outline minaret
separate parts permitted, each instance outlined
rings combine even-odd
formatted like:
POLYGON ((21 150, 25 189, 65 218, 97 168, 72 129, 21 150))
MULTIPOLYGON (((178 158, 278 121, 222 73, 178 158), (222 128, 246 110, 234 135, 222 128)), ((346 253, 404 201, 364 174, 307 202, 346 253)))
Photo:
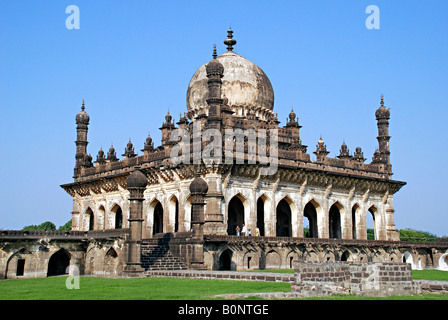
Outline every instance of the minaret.
MULTIPOLYGON (((389 126, 390 110, 384 106, 384 102, 383 95, 381 95, 381 99, 380 106, 376 111, 375 115, 376 117, 378 129, 378 135, 377 139, 379 144, 379 150, 380 158, 379 156, 380 163, 390 165, 390 156, 389 143, 390 138, 388 130, 389 130, 389 126)), ((388 170, 390 171, 390 166, 389 166, 388 170)))
POLYGON ((174 144, 177 142, 171 141, 170 140, 171 133, 175 128, 173 119, 168 110, 167 116, 166 114, 165 119, 165 121, 160 129, 162 133, 162 146, 165 146, 170 144, 174 144))
POLYGON ((208 97, 206 101, 209 106, 208 116, 208 120, 209 128, 212 128, 220 130, 221 124, 221 105, 223 104, 223 100, 221 94, 222 82, 222 78, 224 75, 224 68, 222 64, 218 61, 216 51, 216 46, 214 46, 213 58, 206 66, 206 72, 208 80, 207 83, 209 92, 208 97))
POLYGON ((75 176, 79 175, 78 174, 78 169, 86 165, 87 147, 88 142, 87 140, 88 126, 90 119, 89 115, 85 111, 85 105, 83 99, 81 110, 76 116, 77 132, 77 140, 75 141, 76 145, 76 153, 75 157, 76 159, 75 176))
POLYGON ((326 144, 325 146, 324 141, 321 136, 320 139, 318 141, 318 145, 316 145, 316 150, 317 151, 313 152, 316 156, 316 161, 319 162, 324 162, 325 160, 325 159, 330 152, 326 150, 326 144))

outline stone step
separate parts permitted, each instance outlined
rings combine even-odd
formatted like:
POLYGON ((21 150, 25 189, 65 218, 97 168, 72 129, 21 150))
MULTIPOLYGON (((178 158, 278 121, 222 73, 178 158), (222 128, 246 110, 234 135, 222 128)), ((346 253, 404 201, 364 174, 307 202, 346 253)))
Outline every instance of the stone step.
POLYGON ((141 257, 142 267, 146 270, 186 270, 187 268, 185 264, 179 258, 175 257, 169 252, 169 245, 148 243, 143 242, 141 246, 141 257))

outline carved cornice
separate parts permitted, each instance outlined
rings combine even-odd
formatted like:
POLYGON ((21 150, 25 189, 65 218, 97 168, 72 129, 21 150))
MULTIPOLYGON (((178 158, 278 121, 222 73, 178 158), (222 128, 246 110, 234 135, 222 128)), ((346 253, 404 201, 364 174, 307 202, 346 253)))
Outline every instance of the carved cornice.
MULTIPOLYGON (((407 183, 385 179, 366 177, 351 176, 347 174, 335 174, 328 172, 301 169, 287 168, 279 168, 275 174, 270 176, 260 176, 260 165, 237 164, 231 165, 222 164, 224 165, 206 166, 201 167, 201 174, 205 175, 208 173, 223 174, 223 191, 227 188, 229 182, 232 177, 238 177, 252 180, 252 188, 257 188, 260 183, 273 185, 274 189, 278 188, 278 184, 290 184, 297 185, 302 195, 305 191, 305 187, 315 187, 327 190, 326 197, 335 190, 341 190, 346 191, 352 199, 355 193, 362 194, 367 198, 369 193, 380 194, 394 194, 407 183)), ((83 197, 122 190, 127 190, 127 186, 126 182, 128 173, 112 177, 94 179, 83 182, 77 182, 60 186, 73 197, 76 195, 83 197)), ((176 182, 193 179, 197 169, 196 165, 190 164, 188 165, 180 165, 176 167, 142 168, 142 171, 148 176, 148 186, 176 182)))

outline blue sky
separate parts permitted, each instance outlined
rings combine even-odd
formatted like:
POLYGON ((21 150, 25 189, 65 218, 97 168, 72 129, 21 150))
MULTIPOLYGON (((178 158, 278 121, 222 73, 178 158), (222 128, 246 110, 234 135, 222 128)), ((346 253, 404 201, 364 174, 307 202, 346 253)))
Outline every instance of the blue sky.
POLYGON ((217 44, 218 54, 224 53, 227 30, 231 25, 237 44, 234 51, 260 66, 270 78, 275 94, 274 108, 283 124, 293 105, 302 127, 301 138, 311 154, 321 134, 332 157, 336 156, 344 139, 352 153, 358 145, 369 162, 377 145, 377 128, 374 114, 383 93, 386 106, 391 108, 390 131, 391 158, 395 179, 408 182, 394 198, 396 227, 429 231, 440 236, 448 234, 448 210, 443 201, 448 195, 446 185, 447 177, 448 63, 448 1, 346 1, 131 1, 38 1, 2 1, 0 9, 0 126, 2 155, 0 162, 0 229, 17 229, 49 220, 60 226, 71 218, 72 200, 59 185, 73 181, 76 131, 75 118, 84 98, 90 118, 88 152, 95 158, 100 147, 106 150, 113 144, 121 156, 130 137, 136 149, 140 150, 149 131, 158 146, 160 139, 160 127, 168 108, 176 120, 186 109, 186 90, 191 77, 200 66, 211 59, 213 43, 217 44), (366 29, 366 6, 376 4, 380 10, 380 30, 366 29), (80 30, 67 30, 65 8, 76 4, 80 11, 80 30))

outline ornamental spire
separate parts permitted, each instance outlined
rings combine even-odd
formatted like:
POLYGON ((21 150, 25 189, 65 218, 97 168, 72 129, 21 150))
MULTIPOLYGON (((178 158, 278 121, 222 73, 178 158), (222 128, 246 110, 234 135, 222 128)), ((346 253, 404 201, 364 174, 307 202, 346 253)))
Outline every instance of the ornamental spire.
POLYGON ((214 60, 215 59, 217 58, 217 53, 216 44, 214 44, 213 47, 213 56, 212 54, 214 60))
POLYGON ((225 41, 224 39, 224 44, 228 45, 227 46, 228 51, 233 51, 233 46, 238 42, 234 39, 233 38, 233 32, 231 28, 229 28, 228 33, 228 37, 225 41))

